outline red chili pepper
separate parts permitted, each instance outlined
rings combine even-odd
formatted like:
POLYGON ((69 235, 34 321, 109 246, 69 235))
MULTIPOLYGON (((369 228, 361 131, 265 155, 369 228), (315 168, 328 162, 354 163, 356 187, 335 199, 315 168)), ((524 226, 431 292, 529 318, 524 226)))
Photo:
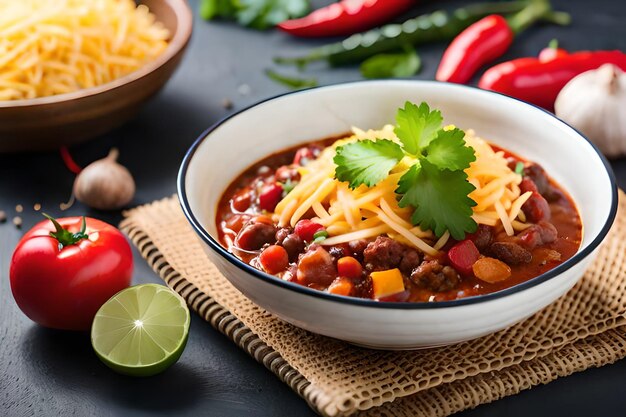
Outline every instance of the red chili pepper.
POLYGON ((554 59, 560 57, 568 55, 568 52, 564 49, 558 47, 558 42, 555 38, 549 43, 548 47, 544 48, 540 53, 538 57, 541 62, 546 62, 554 59))
POLYGON ((515 36, 540 19, 549 19, 558 24, 569 24, 569 17, 568 13, 558 12, 559 17, 555 19, 549 1, 531 1, 526 7, 508 19, 496 14, 488 16, 469 26, 455 38, 446 50, 444 54, 436 75, 436 80, 460 83, 467 83, 481 66, 494 60, 504 54, 512 43, 515 36))
POLYGON ((74 160, 71 155, 67 146, 62 146, 60 149, 60 154, 63 161, 67 169, 73 173, 77 175, 83 170, 74 160))
POLYGON ((574 77, 584 72, 595 69, 606 63, 611 63, 626 71, 626 54, 618 50, 613 51, 583 51, 560 56, 543 63, 539 58, 526 57, 517 59, 499 64, 486 71, 481 78, 478 84, 480 88, 496 91, 529 102, 552 111, 557 96, 561 89, 574 77))
POLYGON ((402 13, 415 3, 415 0, 343 0, 325 7, 316 10, 302 18, 285 21, 277 25, 282 30, 294 36, 309 37, 346 36, 375 27, 402 13))
POLYGON ((436 74, 436 80, 458 83, 467 83, 481 66, 494 60, 504 54, 512 43, 514 38, 514 33, 506 19, 499 15, 490 15, 471 25, 455 38, 446 50, 444 54, 436 74))

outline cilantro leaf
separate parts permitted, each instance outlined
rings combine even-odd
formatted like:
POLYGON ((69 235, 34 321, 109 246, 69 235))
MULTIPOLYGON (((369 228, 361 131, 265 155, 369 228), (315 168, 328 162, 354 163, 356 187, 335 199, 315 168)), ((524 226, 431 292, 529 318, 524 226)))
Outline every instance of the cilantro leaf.
POLYGON ((291 18, 301 17, 307 14, 310 8, 308 0, 239 0, 235 2, 240 5, 241 9, 237 14, 237 19, 239 24, 257 29, 265 29, 273 27, 282 22, 291 18))
POLYGON ((399 109, 396 118, 397 125, 394 131, 402 143, 405 152, 411 155, 419 155, 423 149, 427 147, 431 141, 435 138, 443 120, 440 111, 436 110, 431 111, 427 103, 423 102, 419 106, 407 101, 404 108, 399 109))
POLYGON ((426 150, 426 159, 432 164, 436 166, 440 169, 459 170, 463 170, 469 167, 470 163, 476 160, 474 149, 467 146, 464 139, 465 133, 459 129, 455 128, 451 130, 439 130, 435 139, 431 141, 426 150))
POLYGON ((440 170, 426 159, 421 159, 419 164, 413 165, 400 179, 396 193, 403 195, 399 202, 400 207, 413 206, 414 212, 411 218, 413 224, 419 224, 423 230, 432 230, 438 238, 448 229, 453 239, 463 240, 466 232, 471 233, 477 230, 477 224, 472 218, 472 207, 477 204, 467 195, 476 188, 467 181, 467 175, 461 170, 453 171, 446 169, 440 170))
POLYGON ((335 172, 335 176, 338 180, 349 182, 350 188, 355 188, 363 184, 369 186, 373 186, 388 176, 390 170, 403 158, 404 154, 400 146, 393 141, 384 139, 375 141, 367 140, 363 140, 337 147, 333 161, 337 166, 335 172))
POLYGON ((215 17, 235 17, 236 7, 231 0, 202 0, 199 7, 199 11, 202 18, 206 20, 211 20, 215 17))
POLYGON ((375 55, 367 59, 361 64, 360 69, 361 74, 366 78, 388 78, 409 77, 416 74, 419 70, 421 66, 421 60, 413 48, 407 48, 405 52, 384 54, 375 55))

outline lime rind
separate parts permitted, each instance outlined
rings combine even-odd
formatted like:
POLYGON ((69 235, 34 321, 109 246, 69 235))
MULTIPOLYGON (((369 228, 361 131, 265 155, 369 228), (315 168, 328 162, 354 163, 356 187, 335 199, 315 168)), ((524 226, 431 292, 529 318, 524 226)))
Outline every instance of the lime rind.
POLYGON ((165 286, 154 284, 144 284, 125 289, 115 295, 101 307, 94 319, 91 332, 92 344, 97 355, 107 366, 120 373, 136 376, 147 376, 162 372, 178 360, 186 344, 190 321, 189 311, 183 299, 165 286))

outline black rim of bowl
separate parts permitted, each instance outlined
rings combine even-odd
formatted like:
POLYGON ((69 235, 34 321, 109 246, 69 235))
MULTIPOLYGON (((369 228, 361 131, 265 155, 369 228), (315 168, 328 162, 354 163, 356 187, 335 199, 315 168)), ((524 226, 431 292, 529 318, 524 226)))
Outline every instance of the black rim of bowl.
POLYGON ((212 132, 229 120, 250 109, 270 101, 289 95, 301 94, 313 90, 374 82, 395 83, 403 83, 408 82, 431 85, 436 84, 453 85, 434 81, 401 79, 399 80, 367 80, 332 84, 283 93, 257 102, 221 119, 206 130, 198 137, 186 153, 179 170, 177 181, 179 202, 186 217, 195 231, 213 251, 238 268, 268 283, 314 297, 330 301, 360 306, 391 309, 424 309, 443 308, 474 304, 504 297, 538 285, 554 277, 571 268, 594 251, 604 239, 613 224, 618 207, 617 185, 614 173, 608 161, 593 142, 576 129, 542 108, 510 96, 465 85, 454 84, 455 88, 479 91, 484 94, 493 94, 505 97, 536 108, 561 124, 577 132, 579 136, 589 143, 603 164, 611 185, 611 205, 609 214, 601 230, 591 243, 572 257, 556 267, 532 279, 502 290, 487 294, 467 297, 448 301, 426 302, 384 302, 354 297, 336 295, 309 288, 299 284, 284 280, 254 268, 242 261, 226 249, 207 232, 192 212, 187 197, 185 179, 189 165, 196 151, 212 132))

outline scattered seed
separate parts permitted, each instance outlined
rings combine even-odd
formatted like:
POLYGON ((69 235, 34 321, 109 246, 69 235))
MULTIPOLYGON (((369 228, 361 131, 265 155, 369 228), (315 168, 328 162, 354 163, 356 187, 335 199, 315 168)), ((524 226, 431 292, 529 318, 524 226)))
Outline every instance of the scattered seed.
POLYGON ((0 223, 2 223, 6 222, 7 218, 6 212, 1 210, 0 211, 0 223))
POLYGON ((39 211, 41 208, 41 204, 37 203, 35 203, 33 207, 34 211, 39 211))
POLYGON ((73 205, 75 201, 75 197, 73 193, 72 193, 68 202, 64 202, 59 204, 60 210, 63 211, 67 210, 68 209, 73 205))
POLYGON ((23 206, 20 204, 19 204, 15 206, 15 211, 18 213, 22 213, 23 211, 23 206))
POLYGON ((251 92, 251 87, 247 84, 242 84, 238 86, 238 91, 240 95, 245 96, 249 95, 251 92))
POLYGON ((233 103, 230 99, 226 98, 225 97, 222 101, 222 105, 224 109, 229 110, 233 108, 233 103))
POLYGON ((13 223, 17 228, 21 228, 23 222, 21 217, 17 216, 16 215, 13 219, 13 223))

